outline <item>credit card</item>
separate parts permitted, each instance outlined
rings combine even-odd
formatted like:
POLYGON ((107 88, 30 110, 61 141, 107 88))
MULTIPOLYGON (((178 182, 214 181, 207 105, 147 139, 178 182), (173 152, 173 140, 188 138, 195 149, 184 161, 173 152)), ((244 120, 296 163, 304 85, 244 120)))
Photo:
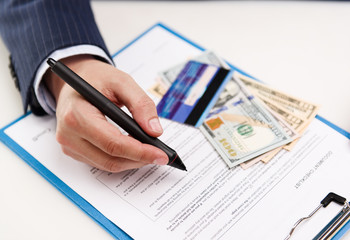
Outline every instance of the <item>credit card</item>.
POLYGON ((226 84, 232 76, 232 71, 213 65, 193 61, 189 61, 182 70, 166 93, 158 104, 157 107, 158 116, 182 123, 198 127, 201 125, 218 98, 220 93, 224 88, 226 84))

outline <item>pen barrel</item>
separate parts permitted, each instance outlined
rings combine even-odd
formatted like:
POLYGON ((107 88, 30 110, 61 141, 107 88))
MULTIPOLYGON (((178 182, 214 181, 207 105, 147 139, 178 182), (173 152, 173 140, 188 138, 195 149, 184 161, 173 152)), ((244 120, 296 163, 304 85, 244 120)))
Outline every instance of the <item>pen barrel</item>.
POLYGON ((62 63, 58 61, 53 65, 51 66, 51 70, 56 74, 74 89, 88 101, 93 105, 99 109, 102 113, 110 118, 114 122, 128 133, 134 138, 138 140, 143 143, 152 145, 164 151, 167 155, 169 159, 168 165, 176 167, 174 161, 177 157, 177 153, 172 149, 157 138, 149 136, 137 123, 137 122, 117 106, 113 103, 106 97, 94 88, 87 82, 62 63))
POLYGON ((137 123, 136 121, 118 107, 111 102, 109 102, 105 107, 106 113, 102 109, 101 111, 114 122, 128 133, 133 137, 143 143, 152 145, 160 149, 166 153, 169 159, 169 163, 175 159, 177 155, 177 153, 163 142, 157 138, 149 136, 137 123))

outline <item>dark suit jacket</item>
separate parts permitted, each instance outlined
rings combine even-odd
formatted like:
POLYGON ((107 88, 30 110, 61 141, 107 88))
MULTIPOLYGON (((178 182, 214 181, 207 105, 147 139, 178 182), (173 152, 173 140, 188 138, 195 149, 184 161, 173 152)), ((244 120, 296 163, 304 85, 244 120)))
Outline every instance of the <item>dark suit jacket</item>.
POLYGON ((35 74, 40 64, 55 50, 71 46, 82 44, 89 44, 99 46, 109 55, 94 19, 89 0, 2 0, 0 3, 0 34, 11 54, 10 58, 14 77, 21 94, 25 112, 30 104, 32 112, 39 114, 44 113, 37 101, 32 87, 35 74))

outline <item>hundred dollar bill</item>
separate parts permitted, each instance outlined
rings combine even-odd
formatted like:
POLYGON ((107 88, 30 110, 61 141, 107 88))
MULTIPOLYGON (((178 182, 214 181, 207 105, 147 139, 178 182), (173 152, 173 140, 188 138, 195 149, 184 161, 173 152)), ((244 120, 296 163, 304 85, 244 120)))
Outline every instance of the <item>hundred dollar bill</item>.
POLYGON ((316 115, 319 109, 319 106, 315 104, 297 98, 267 86, 252 79, 246 76, 242 75, 236 76, 247 86, 250 91, 258 97, 262 97, 276 104, 281 106, 286 109, 290 112, 299 117, 305 119, 313 119, 316 115))
MULTIPOLYGON (((285 121, 283 117, 274 111, 264 103, 260 101, 262 105, 266 108, 277 121, 282 127, 285 131, 290 137, 293 140, 297 139, 300 136, 298 132, 290 125, 285 121)), ((241 163, 240 165, 243 169, 247 169, 252 166, 256 163, 260 161, 266 163, 272 159, 283 147, 278 147, 255 158, 246 162, 241 163)))
POLYGON ((239 79, 233 78, 229 81, 230 87, 229 96, 224 92, 224 98, 229 100, 220 102, 214 106, 208 117, 204 122, 200 129, 207 138, 216 149, 228 165, 229 167, 233 167, 237 165, 290 142, 292 139, 272 115, 262 105, 252 94, 250 94, 242 82, 239 79))

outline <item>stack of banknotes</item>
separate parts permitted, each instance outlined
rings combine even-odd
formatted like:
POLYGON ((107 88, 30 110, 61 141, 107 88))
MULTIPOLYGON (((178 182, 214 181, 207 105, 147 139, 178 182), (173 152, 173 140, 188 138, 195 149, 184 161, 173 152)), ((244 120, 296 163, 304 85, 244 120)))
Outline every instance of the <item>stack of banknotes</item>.
MULTIPOLYGON (((291 151, 293 147, 316 115, 319 109, 318 105, 309 102, 284 93, 258 81, 236 70, 234 70, 232 77, 226 85, 224 90, 220 94, 218 99, 201 126, 199 128, 208 140, 215 148, 230 168, 239 165, 243 168, 246 169, 260 161, 267 163, 280 151, 291 151)), ((149 89, 151 93, 160 98, 164 95, 167 90, 176 79, 176 78, 187 62, 184 62, 160 73, 157 83, 149 89)), ((199 56, 192 58, 192 60, 229 69, 229 67, 221 58, 211 51, 207 51, 199 56)))

